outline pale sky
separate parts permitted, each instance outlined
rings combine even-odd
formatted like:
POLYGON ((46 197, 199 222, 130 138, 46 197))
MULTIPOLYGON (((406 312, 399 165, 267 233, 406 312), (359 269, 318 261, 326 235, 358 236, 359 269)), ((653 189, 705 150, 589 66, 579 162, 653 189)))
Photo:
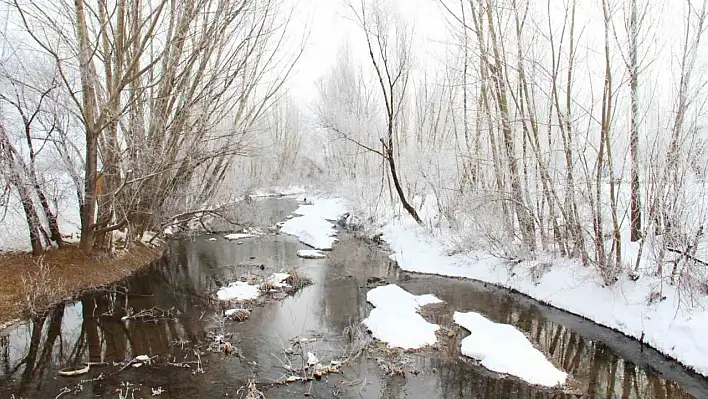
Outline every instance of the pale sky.
MULTIPOLYGON (((296 15, 292 27, 299 31, 307 24, 311 32, 305 51, 288 85, 292 96, 309 104, 316 96, 315 82, 330 70, 340 46, 348 37, 355 58, 365 63, 369 62, 364 48, 365 44, 362 30, 351 20, 352 12, 346 6, 345 0, 288 0, 296 3, 296 15)), ((444 17, 437 0, 382 0, 393 2, 400 12, 415 28, 415 51, 418 58, 418 67, 423 63, 429 64, 442 56, 434 52, 442 47, 435 43, 443 40, 446 27, 444 17)), ((358 5, 358 0, 354 0, 358 5)))

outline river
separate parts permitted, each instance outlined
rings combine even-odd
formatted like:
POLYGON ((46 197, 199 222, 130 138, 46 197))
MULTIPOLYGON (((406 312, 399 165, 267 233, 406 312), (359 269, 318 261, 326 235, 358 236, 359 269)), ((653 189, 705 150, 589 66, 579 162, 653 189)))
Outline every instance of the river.
MULTIPOLYGON (((85 293, 79 300, 56 307, 43 316, 21 322, 0 333, 0 397, 7 398, 106 397, 147 398, 158 392, 158 398, 194 398, 247 397, 245 386, 252 382, 267 398, 313 397, 318 398, 601 398, 708 398, 708 380, 691 372, 653 350, 614 331, 508 291, 476 282, 404 273, 389 259, 384 249, 340 231, 340 241, 325 260, 307 260, 296 257, 296 251, 305 247, 293 237, 275 234, 229 242, 220 235, 199 235, 171 242, 166 257, 140 273, 111 286, 85 293), (379 345, 344 365, 342 374, 330 374, 314 382, 273 383, 293 374, 285 367, 292 338, 308 338, 308 348, 323 362, 352 355, 351 333, 372 308, 365 302, 368 289, 380 283, 395 283, 415 294, 433 293, 446 303, 423 313, 427 320, 441 325, 450 334, 441 337, 436 347, 404 354, 394 358, 408 370, 405 376, 390 376, 379 365, 384 352, 379 345), (460 355, 460 341, 468 333, 451 322, 453 311, 474 310, 495 321, 512 324, 529 336, 562 369, 571 375, 572 390, 546 389, 529 385, 518 379, 494 374, 460 355), (225 304, 212 298, 218 288, 243 275, 265 275, 295 267, 314 281, 295 294, 273 298, 253 308, 249 319, 242 322, 224 321, 225 304), (208 351, 215 335, 225 335, 241 356, 208 351), (95 362, 88 373, 75 378, 56 375, 66 365, 95 362), (136 369, 124 362, 140 354, 153 357, 152 363, 136 369)), ((245 213, 264 227, 285 218, 298 205, 290 199, 255 200, 245 213)))

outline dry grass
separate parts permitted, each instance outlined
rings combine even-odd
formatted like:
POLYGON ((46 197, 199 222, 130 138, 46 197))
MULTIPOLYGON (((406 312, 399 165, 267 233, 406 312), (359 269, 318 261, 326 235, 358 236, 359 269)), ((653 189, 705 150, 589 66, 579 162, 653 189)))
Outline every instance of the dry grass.
POLYGON ((292 287, 292 291, 298 291, 303 288, 312 284, 313 284, 313 280, 308 276, 300 272, 297 268, 293 268, 288 271, 289 277, 284 281, 292 287))
POLYGON ((53 278, 51 269, 44 260, 44 257, 39 257, 35 262, 33 269, 21 276, 22 284, 22 296, 19 302, 16 304, 19 308, 19 312, 23 315, 35 315, 50 307, 60 300, 63 293, 65 284, 63 277, 57 277, 53 278))
POLYGON ((96 259, 88 257, 78 247, 71 245, 61 250, 53 249, 48 250, 40 257, 33 257, 28 253, 0 253, 0 327, 15 319, 43 310, 52 304, 74 296, 86 289, 112 283, 130 275, 161 256, 162 251, 143 247, 137 247, 129 251, 119 252, 116 258, 106 258, 96 259))

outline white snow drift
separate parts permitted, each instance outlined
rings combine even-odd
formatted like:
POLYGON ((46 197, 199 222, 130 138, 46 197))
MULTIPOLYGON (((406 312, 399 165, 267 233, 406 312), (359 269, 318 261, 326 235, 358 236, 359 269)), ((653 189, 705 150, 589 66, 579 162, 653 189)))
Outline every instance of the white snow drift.
POLYGON ((261 293, 261 289, 273 289, 289 287, 289 285, 284 281, 291 276, 287 273, 274 273, 265 280, 265 284, 261 286, 239 281, 230 283, 228 286, 220 288, 216 294, 218 299, 224 301, 245 301, 254 300, 260 297, 261 293))
POLYGON ((230 300, 241 301, 252 300, 257 299, 260 295, 260 291, 258 285, 251 285, 245 282, 237 281, 239 282, 233 282, 217 291, 217 299, 224 301, 230 300))
POLYGON ((329 220, 338 220, 346 211, 346 203, 339 199, 315 198, 307 198, 314 203, 310 205, 301 205, 294 213, 301 216, 292 218, 282 223, 281 228, 281 232, 298 237, 301 242, 317 250, 331 250, 336 240, 336 231, 333 223, 329 220))
POLYGON ((479 360, 482 365, 488 369, 500 373, 509 374, 520 378, 528 383, 551 387, 564 384, 568 375, 559 370, 538 350, 531 343, 522 332, 511 325, 507 324, 496 323, 475 312, 454 312, 454 322, 470 331, 470 335, 461 341, 461 351, 463 355, 479 360))
POLYGON ((375 306, 368 317, 361 322, 371 331, 373 337, 387 343, 390 348, 396 347, 404 349, 415 349, 434 344, 436 340, 436 332, 440 326, 428 322, 417 312, 421 306, 443 302, 433 295, 414 295, 404 290, 396 284, 374 288, 367 293, 367 301, 375 306))

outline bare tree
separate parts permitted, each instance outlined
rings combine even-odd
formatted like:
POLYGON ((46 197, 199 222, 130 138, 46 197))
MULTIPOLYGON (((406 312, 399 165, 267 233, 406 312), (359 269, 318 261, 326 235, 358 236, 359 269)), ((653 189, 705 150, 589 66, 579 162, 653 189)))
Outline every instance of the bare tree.
POLYGON ((32 250, 32 254, 36 256, 41 254, 43 250, 41 231, 41 224, 32 197, 30 186, 21 172, 24 168, 17 152, 10 140, 2 120, 0 118, 0 161, 5 179, 17 190, 25 216, 29 232, 29 237, 32 250))
POLYGON ((365 1, 361 0, 358 7, 350 3, 349 5, 362 29, 365 36, 370 60, 374 70, 385 108, 386 134, 380 138, 382 150, 377 152, 387 161, 389 172, 399 199, 403 207, 418 223, 423 223, 416 210, 406 197, 398 170, 396 150, 397 142, 396 131, 401 123, 409 84, 411 67, 411 35, 400 20, 393 23, 380 7, 380 3, 375 3, 372 7, 367 8, 365 1))
POLYGON ((638 91, 639 67, 637 59, 638 55, 638 43, 639 23, 637 13, 637 0, 630 0, 629 37, 630 35, 629 48, 629 64, 631 109, 630 124, 630 171, 631 187, 630 210, 630 240, 633 242, 639 241, 642 235, 642 228, 641 199, 639 173, 639 106, 638 91))
MULTIPOLYGON (((50 202, 40 181, 37 169, 37 159, 42 151, 49 142, 53 141, 54 128, 50 127, 41 135, 35 128, 44 111, 44 102, 57 87, 56 81, 47 82, 46 87, 37 87, 18 80, 8 71, 6 63, 2 63, 2 82, 9 87, 8 94, 0 92, 0 102, 7 104, 19 115, 25 150, 29 159, 25 162, 18 156, 15 160, 15 166, 24 169, 17 172, 23 174, 27 179, 40 203, 43 214, 48 224, 50 234, 48 238, 60 248, 63 246, 63 241, 57 220, 56 212, 51 209, 50 202)), ((6 144, 11 153, 18 154, 8 138, 6 144)))
POLYGON ((139 238, 146 230, 158 228, 177 210, 204 206, 215 194, 226 177, 233 157, 244 154, 255 122, 261 119, 301 53, 301 46, 286 52, 289 15, 279 15, 277 0, 203 0, 178 4, 157 0, 144 3, 93 1, 57 2, 51 12, 38 2, 17 0, 13 3, 27 32, 57 66, 63 87, 81 120, 85 133, 81 248, 89 254, 95 247, 104 250, 113 248, 111 231, 127 228, 130 239, 139 238), (64 31, 66 24, 77 27, 71 32, 64 31), (74 77, 79 77, 80 87, 75 87, 74 77))

